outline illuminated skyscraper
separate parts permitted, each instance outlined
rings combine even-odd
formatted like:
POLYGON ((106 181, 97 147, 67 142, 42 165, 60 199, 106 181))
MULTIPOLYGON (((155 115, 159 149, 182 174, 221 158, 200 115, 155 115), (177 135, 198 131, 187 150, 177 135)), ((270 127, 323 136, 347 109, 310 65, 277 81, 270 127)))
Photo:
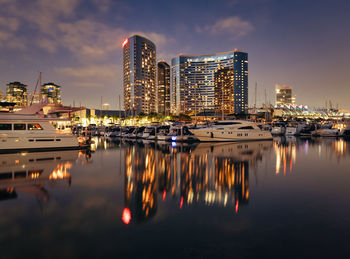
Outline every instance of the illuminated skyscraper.
POLYGON ((215 85, 215 109, 217 113, 231 114, 234 113, 234 101, 235 97, 234 86, 234 71, 235 70, 227 68, 226 68, 218 70, 214 75, 215 85))
POLYGON ((7 97, 7 101, 16 103, 16 106, 27 106, 27 85, 25 85, 19 82, 12 82, 8 84, 7 85, 7 92, 6 90, 7 97))
POLYGON ((275 87, 275 96, 276 102, 274 103, 278 106, 285 105, 294 105, 295 103, 295 96, 292 95, 292 87, 289 86, 276 84, 275 87))
POLYGON ((176 114, 182 113, 191 114, 198 113, 204 110, 215 110, 215 74, 217 71, 225 68, 233 70, 234 74, 234 104, 233 102, 234 113, 239 113, 246 112, 248 107, 248 53, 236 50, 235 51, 203 56, 187 56, 181 55, 172 59, 171 74, 171 111, 176 114))
POLYGON ((59 86, 53 83, 46 83, 41 86, 41 99, 46 100, 50 104, 60 104, 62 103, 61 94, 61 86, 59 86))
POLYGON ((158 61, 157 72, 157 103, 158 113, 165 114, 169 114, 170 112, 170 67, 166 62, 162 61, 160 61, 159 63, 158 61))
POLYGON ((123 75, 124 97, 124 108, 126 112, 137 114, 143 113, 148 114, 156 111, 156 46, 149 40, 143 37, 135 35, 123 41, 123 75))

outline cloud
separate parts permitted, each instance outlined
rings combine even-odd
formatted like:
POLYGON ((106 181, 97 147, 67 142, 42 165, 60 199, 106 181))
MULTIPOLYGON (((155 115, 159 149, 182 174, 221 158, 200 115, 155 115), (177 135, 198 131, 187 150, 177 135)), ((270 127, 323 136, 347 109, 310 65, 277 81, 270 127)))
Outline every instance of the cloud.
POLYGON ((130 36, 135 35, 139 35, 148 39, 152 41, 157 47, 160 46, 164 46, 170 43, 174 42, 174 39, 170 37, 163 34, 158 33, 154 32, 140 32, 134 31, 136 32, 129 32, 128 35, 130 36))
POLYGON ((43 48, 44 49, 50 53, 55 53, 57 49, 57 43, 55 41, 47 39, 39 39, 37 42, 39 47, 43 48))
POLYGON ((107 80, 112 79, 116 77, 116 72, 119 68, 115 65, 103 65, 99 66, 95 65, 91 65, 91 66, 80 67, 74 68, 73 67, 57 68, 56 70, 61 73, 70 76, 81 79, 96 79, 107 80))
POLYGON ((65 77, 71 78, 73 80, 71 84, 72 86, 92 88, 95 87, 103 87, 113 85, 119 80, 121 67, 114 65, 87 65, 89 66, 73 67, 66 67, 56 68, 55 71, 65 77))
POLYGON ((112 4, 112 1, 110 0, 92 0, 92 3, 97 7, 99 11, 104 13, 107 12, 110 8, 112 4))
POLYGON ((59 41, 62 45, 64 47, 68 49, 78 57, 83 58, 102 58, 106 57, 109 53, 115 51, 119 48, 124 37, 126 33, 123 29, 117 28, 112 28, 104 24, 91 20, 84 19, 71 23, 62 23, 58 24, 58 31, 61 36, 59 41))
POLYGON ((254 30, 254 26, 248 21, 246 21, 242 20, 239 16, 230 16, 232 17, 228 17, 220 19, 213 24, 214 25, 210 25, 203 27, 197 27, 196 30, 199 33, 208 32, 213 35, 226 34, 230 38, 234 40, 243 37, 247 35, 254 30))
POLYGON ((19 20, 14 18, 12 18, 0 17, 0 26, 8 30, 13 31, 17 31, 19 27, 19 20))

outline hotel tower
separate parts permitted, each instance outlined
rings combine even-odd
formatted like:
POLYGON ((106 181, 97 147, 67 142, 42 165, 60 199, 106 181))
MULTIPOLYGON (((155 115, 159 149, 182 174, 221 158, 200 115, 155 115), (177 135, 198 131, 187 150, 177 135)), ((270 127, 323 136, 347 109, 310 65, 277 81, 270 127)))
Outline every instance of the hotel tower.
POLYGON ((172 59, 171 74, 171 111, 175 114, 183 113, 188 114, 195 114, 205 111, 220 111, 224 110, 224 113, 246 113, 248 108, 248 54, 238 50, 234 51, 202 56, 190 56, 180 55, 172 59))
POLYGON ((164 61, 159 61, 157 65, 157 108, 158 108, 157 112, 161 114, 165 115, 170 113, 170 66, 164 61))
POLYGON ((147 39, 138 35, 134 35, 124 41, 122 45, 123 49, 123 75, 124 97, 124 108, 127 113, 135 115, 138 114, 147 114, 156 112, 156 70, 157 66, 156 59, 156 45, 147 39))

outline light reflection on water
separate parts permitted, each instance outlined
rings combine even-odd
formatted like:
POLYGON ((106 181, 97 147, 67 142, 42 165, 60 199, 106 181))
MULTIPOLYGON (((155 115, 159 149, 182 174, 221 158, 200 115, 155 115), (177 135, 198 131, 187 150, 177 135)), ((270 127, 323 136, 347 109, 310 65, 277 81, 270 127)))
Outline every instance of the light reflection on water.
POLYGON ((112 141, 95 138, 91 153, 78 151, 47 152, 10 155, 0 155, 0 243, 8 248, 3 254, 12 257, 22 257, 23 250, 44 257, 82 257, 86 256, 157 257, 189 257, 210 258, 219 251, 222 257, 230 257, 234 251, 238 257, 256 257, 260 252, 273 257, 275 252, 288 250, 288 242, 298 244, 301 253, 291 252, 290 256, 326 254, 320 246, 316 251, 307 249, 325 242, 337 247, 336 254, 343 256, 349 252, 348 247, 338 241, 350 227, 350 223, 346 216, 350 212, 346 205, 350 201, 347 183, 350 179, 348 174, 350 149, 349 142, 343 139, 302 139, 292 138, 276 138, 272 141, 229 143, 199 143, 191 145, 172 143, 165 144, 143 141, 112 141), (47 247, 33 247, 28 240, 45 243, 47 247), (318 237, 320 229, 334 239, 318 237), (23 248, 21 253, 14 244, 14 239, 23 248), (278 248, 268 250, 272 244, 278 244, 278 248), (168 249, 172 249, 173 253, 167 254, 168 249))

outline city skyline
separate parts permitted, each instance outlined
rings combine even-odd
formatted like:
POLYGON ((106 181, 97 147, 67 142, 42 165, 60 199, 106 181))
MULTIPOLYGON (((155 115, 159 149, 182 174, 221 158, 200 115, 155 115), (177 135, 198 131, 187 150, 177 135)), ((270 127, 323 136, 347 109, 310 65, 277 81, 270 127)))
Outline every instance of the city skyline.
POLYGON ((325 106, 325 101, 330 99, 335 106, 350 109, 347 98, 350 94, 348 68, 350 55, 346 47, 350 41, 350 37, 346 32, 349 22, 346 11, 350 5, 345 1, 337 1, 337 6, 329 1, 318 1, 317 4, 303 1, 295 1, 291 3, 280 3, 276 1, 221 1, 204 5, 199 1, 151 4, 136 1, 133 5, 123 1, 84 1, 80 0, 55 2, 55 6, 51 6, 49 1, 12 1, 0 0, 0 62, 1 66, 0 79, 1 91, 5 93, 8 82, 19 81, 28 85, 28 95, 33 91, 38 77, 38 71, 43 72, 43 81, 53 81, 62 87, 62 102, 66 105, 77 103, 94 108, 100 107, 100 96, 111 105, 111 109, 118 109, 118 95, 123 95, 122 71, 122 41, 134 34, 139 34, 153 41, 157 47, 157 61, 164 59, 169 65, 172 59, 181 53, 202 55, 230 51, 237 48, 249 53, 249 107, 254 104, 254 86, 256 81, 258 86, 258 106, 264 101, 264 92, 266 88, 268 101, 273 103, 275 83, 290 85, 297 96, 297 104, 305 104, 311 106, 325 106), (302 3, 303 9, 297 8, 302 3))

